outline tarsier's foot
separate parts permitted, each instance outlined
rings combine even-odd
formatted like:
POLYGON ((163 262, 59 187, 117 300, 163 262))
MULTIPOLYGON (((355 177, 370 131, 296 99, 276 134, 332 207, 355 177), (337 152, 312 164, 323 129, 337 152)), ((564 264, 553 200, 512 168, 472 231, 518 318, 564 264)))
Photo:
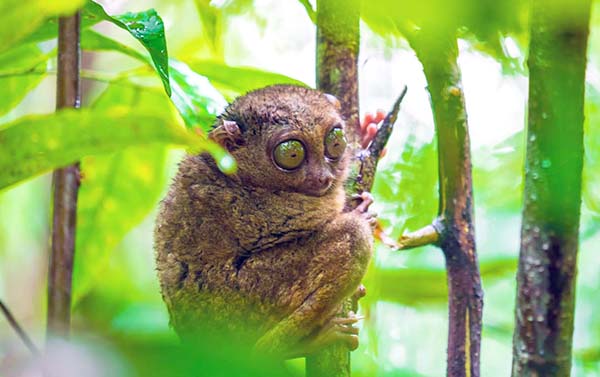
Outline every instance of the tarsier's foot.
POLYGON ((335 317, 330 320, 320 329, 314 338, 313 338, 306 344, 305 353, 310 354, 336 342, 342 342, 347 345, 350 350, 354 350, 358 348, 359 342, 358 336, 359 328, 352 326, 365 317, 358 316, 353 312, 349 312, 347 317, 335 317))
POLYGON ((358 205, 354 210, 360 214, 366 219, 370 226, 374 229, 377 224, 377 216, 375 212, 368 211, 369 207, 374 201, 373 196, 368 192, 363 192, 360 194, 353 195, 352 199, 361 200, 361 201, 358 205))

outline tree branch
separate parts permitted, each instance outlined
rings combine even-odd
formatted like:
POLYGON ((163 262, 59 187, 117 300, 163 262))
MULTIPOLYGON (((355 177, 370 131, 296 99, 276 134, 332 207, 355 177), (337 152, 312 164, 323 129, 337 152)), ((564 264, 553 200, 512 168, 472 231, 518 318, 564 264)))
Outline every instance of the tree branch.
POLYGON ((38 357, 41 355, 39 351, 30 338, 22 328, 6 305, 0 299, 0 309, 6 317, 9 324, 17 334, 22 341, 32 354, 33 356, 38 357))
MULTIPOLYGON (((359 107, 358 98, 358 70, 357 63, 359 48, 359 32, 360 0, 318 0, 316 20, 317 30, 316 70, 317 88, 338 98, 341 105, 341 114, 346 121, 348 138, 352 149, 356 152, 360 137, 359 107)), ((349 377, 351 373, 350 368, 350 352, 345 344, 336 344, 317 352, 306 359, 306 376, 311 377, 349 377)), ((342 315, 346 315, 351 309, 352 303, 349 299, 344 304, 342 315)))
MULTIPOLYGON (((48 297, 47 332, 49 336, 68 337, 70 328, 71 291, 74 254, 77 199, 79 184, 79 168, 77 163, 54 171, 53 184, 54 188, 52 240, 48 279, 48 297)), ((72 16, 59 18, 57 93, 56 101, 57 109, 72 107, 77 109, 80 105, 80 16, 79 12, 72 16)))
MULTIPOLYGON (((456 25, 425 24, 418 31, 407 35, 409 42, 416 53, 423 66, 428 85, 436 129, 438 152, 440 205, 438 218, 442 227, 433 226, 439 234, 438 243, 444 253, 447 271, 449 302, 449 326, 447 356, 447 375, 454 377, 479 377, 480 365, 479 361, 481 337, 483 294, 475 245, 470 148, 467 119, 459 68, 457 63, 458 51, 456 36, 456 25)), ((429 238, 433 236, 430 231, 423 231, 429 238)))
POLYGON ((519 263, 517 275, 517 293, 513 350, 512 376, 570 376, 576 283, 576 275, 581 198, 582 169, 584 157, 584 112, 586 55, 589 31, 591 0, 555 1, 532 0, 531 5, 531 35, 528 60, 529 74, 529 90, 526 157, 525 161, 524 200, 519 263))
POLYGON ((383 121, 368 149, 360 152, 358 157, 359 163, 359 170, 358 174, 354 180, 352 190, 355 193, 361 193, 366 191, 370 191, 374 183, 375 175, 377 167, 381 154, 385 147, 389 139, 399 112, 400 106, 407 92, 406 85, 399 96, 394 103, 392 108, 383 121))
POLYGON ((434 225, 428 225, 416 231, 404 234, 400 238, 398 242, 398 250, 406 250, 423 246, 435 244, 439 243, 440 236, 440 232, 436 229, 434 225))

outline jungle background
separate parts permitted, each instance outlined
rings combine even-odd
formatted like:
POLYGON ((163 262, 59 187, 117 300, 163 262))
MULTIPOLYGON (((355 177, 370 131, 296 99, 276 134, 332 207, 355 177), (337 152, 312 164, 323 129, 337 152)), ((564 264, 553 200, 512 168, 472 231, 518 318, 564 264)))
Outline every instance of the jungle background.
MULTIPOLYGON (((151 372, 165 375, 179 364, 193 369, 185 355, 175 351, 178 339, 168 325, 168 314, 162 301, 155 272, 152 233, 156 209, 185 150, 155 145, 126 148, 117 153, 84 157, 74 278, 73 343, 55 346, 54 357, 74 363, 79 376, 133 376, 151 372)), ((459 58, 471 134, 476 238, 485 297, 480 369, 483 376, 507 376, 511 367, 516 272, 521 220, 527 98, 527 5, 508 0, 479 12, 461 31, 459 58)), ((109 15, 154 8, 163 19, 171 65, 172 91, 190 92, 199 88, 210 95, 193 99, 210 103, 208 114, 200 114, 195 121, 209 123, 210 115, 227 101, 251 89, 277 82, 302 82, 315 87, 315 27, 306 10, 307 2, 291 0, 192 1, 188 0, 100 1, 109 15)), ((387 233, 394 238, 429 223, 437 214, 437 160, 433 120, 422 66, 409 45, 392 26, 381 22, 381 12, 399 13, 403 5, 388 1, 363 2, 359 67, 360 113, 389 108, 405 84, 409 89, 374 185, 375 208, 387 233)), ((445 369, 447 325, 447 290, 443 255, 434 246, 398 252, 378 243, 370 270, 364 281, 368 294, 361 302, 361 311, 366 317, 361 326, 361 347, 351 355, 354 376, 441 376, 445 369)), ((42 346, 45 335, 46 281, 51 216, 51 176, 46 174, 0 191, 0 296, 36 343, 42 346)), ((600 10, 593 4, 587 66, 585 148, 575 322, 573 376, 600 376, 600 267, 594 247, 600 242, 600 34, 600 10)), ((109 51, 83 53, 83 106, 101 110, 116 107, 171 119, 179 117, 152 68, 130 56, 145 53, 143 47, 123 31, 104 21, 93 28, 123 44, 109 51)), ((55 41, 42 42, 35 57, 29 53, 0 60, 0 124, 6 124, 25 115, 53 113, 55 97, 55 41)), ((4 320, 0 320, 0 374, 23 369, 29 353, 4 320)), ((302 361, 288 362, 291 372, 302 376, 302 361)), ((438 7, 430 12, 443 13, 438 7)))

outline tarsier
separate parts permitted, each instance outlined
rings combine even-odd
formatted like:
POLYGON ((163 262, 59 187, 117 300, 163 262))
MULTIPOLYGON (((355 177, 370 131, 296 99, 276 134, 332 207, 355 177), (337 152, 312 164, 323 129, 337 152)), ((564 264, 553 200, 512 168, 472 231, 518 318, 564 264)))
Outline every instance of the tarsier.
POLYGON ((223 174, 208 154, 187 156, 182 162, 168 194, 161 204, 155 231, 157 266, 163 297, 168 307, 172 326, 183 339, 211 338, 248 347, 255 351, 284 358, 305 356, 330 343, 343 341, 352 349, 358 346, 357 329, 351 325, 359 319, 352 313, 345 318, 336 317, 345 298, 360 293, 359 285, 371 257, 373 216, 368 213, 369 195, 364 195, 357 209, 345 209, 346 194, 344 190, 350 148, 346 148, 345 124, 339 112, 339 103, 334 97, 309 88, 286 85, 276 85, 251 92, 235 100, 217 119, 208 137, 226 148, 237 161, 237 173, 230 175, 223 174))

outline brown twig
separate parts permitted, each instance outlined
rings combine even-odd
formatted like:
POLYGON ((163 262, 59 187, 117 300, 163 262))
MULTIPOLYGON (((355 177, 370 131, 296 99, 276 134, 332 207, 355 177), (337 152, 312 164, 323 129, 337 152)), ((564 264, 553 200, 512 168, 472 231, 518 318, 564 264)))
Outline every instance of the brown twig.
POLYGON ((373 185, 378 162, 392 132, 394 124, 397 118, 401 104, 407 92, 407 88, 405 85, 403 90, 386 116, 378 130, 373 140, 367 149, 361 152, 358 157, 360 165, 358 174, 355 179, 352 191, 356 193, 361 193, 366 191, 370 191, 373 185))
MULTIPOLYGON (((70 326, 71 292, 73 263, 74 257, 77 197, 79 184, 79 167, 77 163, 57 170, 53 174, 54 198, 52 237, 52 247, 49 264, 48 283, 48 298, 47 329, 48 335, 55 336, 68 337, 70 326)), ((59 18, 57 94, 56 102, 57 109, 68 108, 78 108, 80 104, 80 16, 79 12, 72 16, 59 18)))
POLYGON ((9 324, 17 334, 18 336, 32 354, 33 356, 38 357, 41 355, 40 352, 31 339, 17 321, 14 316, 1 299, 0 302, 0 309, 5 316, 9 324))
MULTIPOLYGON (((433 225, 439 238, 436 243, 443 251, 446 262, 449 300, 448 305, 449 314, 447 360, 447 375, 454 377, 478 377, 480 373, 480 355, 483 297, 475 241, 473 213, 472 179, 470 145, 466 109, 458 62, 458 48, 456 36, 456 24, 440 25, 425 22, 418 31, 406 35, 423 66, 428 85, 436 130, 438 150, 439 182, 439 199, 438 226, 433 225)), ((421 242, 434 235, 427 227, 420 236, 427 235, 421 242)), ((416 238, 404 241, 418 243, 416 238)))
POLYGON ((413 232, 403 234, 400 238, 398 242, 398 250, 406 250, 418 247, 435 244, 439 242, 441 233, 436 226, 441 226, 442 222, 437 221, 432 224, 426 226, 413 232))

